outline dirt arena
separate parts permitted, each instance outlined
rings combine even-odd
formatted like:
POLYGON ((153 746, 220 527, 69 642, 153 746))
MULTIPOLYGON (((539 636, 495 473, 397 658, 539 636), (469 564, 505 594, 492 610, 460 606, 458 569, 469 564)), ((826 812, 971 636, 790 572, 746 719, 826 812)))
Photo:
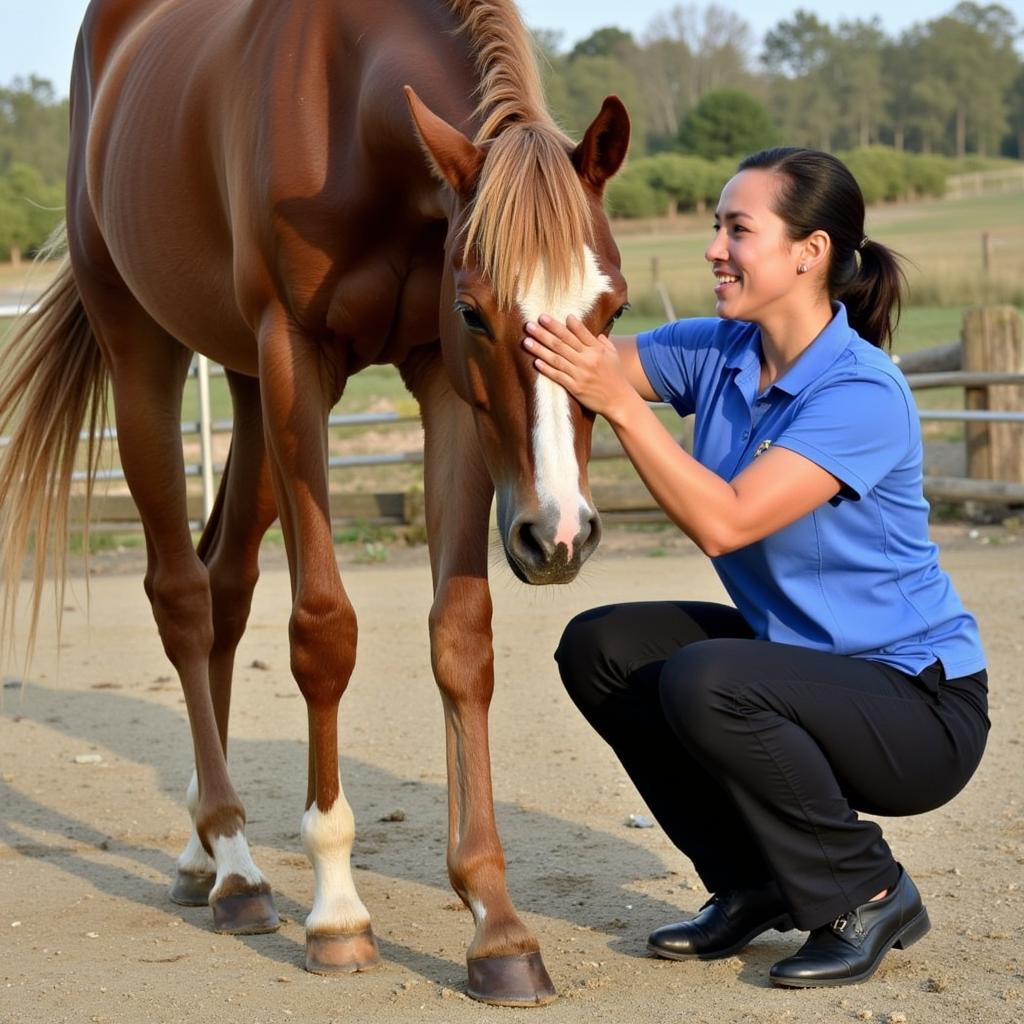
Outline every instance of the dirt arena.
POLYGON ((793 1024, 866 1020, 912 1024, 1010 1024, 1024 1019, 1024 747, 1024 542, 1010 527, 937 526, 945 566, 981 623, 990 657, 993 729, 986 758, 972 783, 950 806, 918 818, 889 820, 887 837, 926 897, 934 930, 908 952, 892 951, 872 981, 853 988, 788 991, 769 987, 767 968, 801 942, 797 933, 765 935, 738 957, 714 963, 669 963, 645 955, 648 930, 696 910, 706 897, 691 868, 658 830, 625 827, 630 814, 646 812, 628 779, 561 691, 551 656, 562 624, 579 609, 612 600, 681 596, 713 600, 723 595, 706 558, 665 534, 613 532, 573 587, 536 591, 517 584, 494 553, 497 688, 491 719, 496 802, 514 900, 537 934, 561 999, 544 1009, 512 1010, 479 1005, 464 997, 464 951, 472 921, 448 887, 445 871, 445 785, 441 710, 428 663, 426 623, 430 586, 424 550, 394 551, 382 565, 344 565, 345 580, 360 616, 361 655, 342 709, 342 779, 356 815, 355 877, 374 922, 385 966, 361 975, 328 979, 304 973, 302 921, 311 901, 312 875, 298 839, 306 766, 305 708, 289 675, 286 641, 287 574, 279 552, 269 551, 238 663, 230 752, 234 779, 247 806, 255 856, 274 888, 284 925, 278 934, 244 937, 216 935, 207 908, 178 908, 165 895, 174 860, 187 837, 183 794, 191 772, 189 735, 180 692, 160 647, 142 589, 138 554, 106 555, 95 561, 88 612, 83 579, 74 581, 58 652, 50 615, 44 621, 37 659, 22 688, 9 667, 0 720, 0 1022, 15 1024, 193 1022, 432 1022, 575 1021, 793 1024))

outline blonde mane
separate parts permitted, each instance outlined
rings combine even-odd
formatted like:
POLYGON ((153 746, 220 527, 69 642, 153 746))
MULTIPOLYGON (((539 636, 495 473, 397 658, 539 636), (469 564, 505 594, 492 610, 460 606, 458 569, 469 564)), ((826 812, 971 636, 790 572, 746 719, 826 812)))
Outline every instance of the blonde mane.
POLYGON ((476 247, 480 269, 489 276, 499 308, 512 308, 517 294, 528 287, 540 268, 551 291, 569 288, 584 274, 584 247, 592 243, 589 204, 579 178, 567 155, 573 144, 555 124, 546 107, 533 44, 515 5, 507 0, 447 0, 474 45, 480 80, 477 113, 482 123, 473 141, 490 144, 465 232, 466 248, 476 247))

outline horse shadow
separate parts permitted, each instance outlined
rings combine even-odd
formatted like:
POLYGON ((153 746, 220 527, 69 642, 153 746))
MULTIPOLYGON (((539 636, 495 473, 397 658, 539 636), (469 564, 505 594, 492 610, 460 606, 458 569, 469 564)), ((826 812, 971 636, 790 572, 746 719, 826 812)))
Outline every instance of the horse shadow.
MULTIPOLYGON (((681 916, 674 903, 628 888, 631 879, 668 877, 660 856, 625 837, 505 801, 496 801, 495 808, 507 858, 510 889, 518 909, 606 935, 610 950, 645 957, 640 939, 616 910, 628 906, 630 921, 658 924, 681 916), (623 880, 610 887, 595 872, 610 866, 623 880)), ((174 873, 177 850, 154 838, 118 840, 88 818, 54 808, 18 790, 10 781, 0 781, 0 841, 22 858, 39 857, 99 891, 178 919, 202 933, 210 930, 209 911, 177 907, 167 897, 167 882, 174 873)), ((393 879, 450 894, 445 869, 447 787, 443 782, 401 776, 363 760, 342 756, 341 769, 347 795, 357 818, 357 835, 352 856, 356 878, 374 912, 374 896, 393 879), (404 822, 388 822, 379 812, 400 806, 407 813, 404 822)), ((23 720, 46 726, 80 745, 105 748, 111 761, 130 762, 154 771, 153 787, 182 807, 174 832, 188 828, 182 795, 191 769, 191 743, 184 711, 114 690, 69 691, 37 683, 25 683, 20 699, 8 699, 0 711, 13 729, 23 720), (109 714, 112 701, 121 705, 116 715, 109 714)), ((229 748, 233 780, 252 811, 246 830, 253 846, 301 856, 298 826, 303 803, 307 744, 291 739, 254 740, 233 736, 229 748)), ((303 960, 301 924, 309 907, 276 884, 273 866, 267 871, 285 927, 278 934, 235 937, 265 959, 292 966, 303 960)), ((397 928, 389 938, 378 935, 382 956, 437 984, 451 984, 454 962, 403 943, 397 928)), ((65 764, 68 771, 81 771, 80 765, 65 764)), ((301 857, 311 885, 312 871, 301 857)))

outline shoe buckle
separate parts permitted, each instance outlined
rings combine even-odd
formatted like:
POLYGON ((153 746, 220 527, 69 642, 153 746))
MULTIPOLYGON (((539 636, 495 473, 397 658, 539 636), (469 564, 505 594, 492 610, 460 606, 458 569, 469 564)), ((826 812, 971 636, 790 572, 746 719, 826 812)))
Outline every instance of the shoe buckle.
POLYGON ((848 915, 843 914, 835 919, 832 925, 832 929, 837 932, 840 933, 844 932, 848 924, 849 920, 848 915))

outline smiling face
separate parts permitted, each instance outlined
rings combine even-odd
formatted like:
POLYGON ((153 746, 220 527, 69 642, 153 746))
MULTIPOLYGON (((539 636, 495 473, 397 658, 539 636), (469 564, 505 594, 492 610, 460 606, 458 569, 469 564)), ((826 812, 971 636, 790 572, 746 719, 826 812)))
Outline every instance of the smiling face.
POLYGON ((803 301, 797 286, 803 244, 789 239, 785 222, 771 209, 779 181, 772 171, 748 169, 734 176, 723 189, 716 215, 714 238, 704 253, 715 276, 716 313, 724 319, 749 321, 763 326, 787 314, 803 301))

